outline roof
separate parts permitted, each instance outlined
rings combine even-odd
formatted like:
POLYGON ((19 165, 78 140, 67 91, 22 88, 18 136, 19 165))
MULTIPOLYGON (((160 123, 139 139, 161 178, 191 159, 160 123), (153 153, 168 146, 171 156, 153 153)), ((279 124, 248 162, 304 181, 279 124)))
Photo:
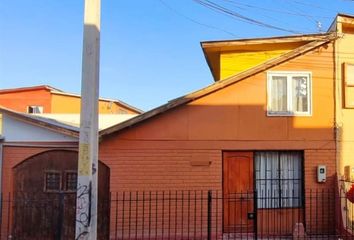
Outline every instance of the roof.
POLYGON ((0 89, 0 93, 7 93, 16 92, 29 91, 40 90, 44 90, 53 91, 62 92, 62 90, 52 87, 48 85, 40 85, 36 86, 24 87, 18 88, 4 89, 0 89))
POLYGON ((308 43, 288 52, 283 54, 278 57, 269 60, 263 63, 252 68, 239 73, 235 75, 225 79, 214 83, 204 88, 168 102, 168 103, 137 116, 129 120, 106 129, 101 131, 100 135, 102 138, 108 135, 124 130, 124 129, 138 124, 146 120, 168 111, 177 107, 188 103, 192 101, 214 92, 235 83, 243 80, 251 76, 266 70, 277 65, 285 62, 291 59, 301 55, 318 47, 332 41, 337 38, 337 33, 328 33, 326 34, 321 34, 322 37, 308 43))
MULTIPOLYGON (((99 114, 99 128, 100 130, 105 129, 112 126, 125 121, 138 115, 136 114, 99 114)), ((52 119, 61 123, 80 128, 80 114, 53 114, 49 113, 47 114, 32 114, 33 116, 37 116, 42 117, 48 119, 52 119)))
MULTIPOLYGON (((53 94, 54 94, 77 97, 81 98, 81 95, 72 93, 65 92, 61 90, 48 85, 40 85, 36 86, 24 87, 19 88, 5 89, 0 90, 0 94, 3 93, 21 92, 24 91, 44 90, 47 90, 53 94)), ((132 110, 138 113, 143 113, 143 111, 141 110, 120 100, 115 99, 103 98, 99 98, 99 100, 109 102, 113 102, 132 110)))
POLYGON ((308 34, 304 35, 282 36, 271 37, 261 38, 255 38, 237 39, 227 40, 209 41, 205 41, 201 42, 201 47, 202 47, 204 51, 206 48, 215 47, 220 47, 238 45, 244 45, 257 44, 268 43, 266 44, 273 43, 277 43, 298 42, 309 41, 320 40, 327 37, 328 33, 321 33, 319 34, 308 34))
POLYGON ((347 14, 343 13, 338 13, 336 17, 331 24, 327 31, 327 32, 334 31, 335 29, 335 25, 338 21, 338 17, 349 18, 350 18, 354 19, 354 15, 347 14))
MULTIPOLYGON (((120 100, 115 99, 103 98, 100 97, 99 100, 101 101, 110 102, 114 102, 125 107, 130 109, 138 113, 143 113, 144 111, 126 103, 120 100)), ((51 93, 61 95, 76 97, 81 98, 81 95, 77 94, 71 93, 60 91, 52 90, 51 93)))
POLYGON ((320 40, 326 38, 328 34, 326 33, 322 33, 318 34, 295 35, 291 36, 283 36, 260 38, 234 39, 233 40, 209 41, 201 42, 201 46, 207 63, 211 71, 215 81, 220 81, 220 70, 221 64, 219 60, 222 53, 228 53, 233 52, 237 53, 256 52, 260 51, 261 52, 275 49, 284 51, 286 49, 290 51, 302 45, 304 45, 312 41, 320 40))
POLYGON ((337 17, 339 16, 343 17, 354 18, 354 15, 343 13, 339 13, 338 12, 337 17))
POLYGON ((22 113, 0 106, 0 113, 2 113, 6 114, 15 118, 32 124, 38 126, 46 128, 66 135, 74 137, 79 137, 79 128, 51 119, 46 118, 29 114, 22 113))

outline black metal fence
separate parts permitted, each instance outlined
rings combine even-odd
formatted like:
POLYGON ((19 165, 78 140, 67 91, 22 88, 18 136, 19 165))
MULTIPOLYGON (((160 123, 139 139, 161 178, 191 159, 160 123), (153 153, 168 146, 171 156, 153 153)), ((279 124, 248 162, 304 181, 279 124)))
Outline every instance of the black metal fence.
MULTIPOLYGON (((127 192, 112 193, 109 202, 99 202, 99 208, 108 208, 108 222, 99 221, 99 239, 227 239, 271 239, 288 238, 307 239, 311 238, 324 239, 354 239, 354 207, 345 194, 338 194, 332 190, 307 190, 301 195, 290 194, 281 199, 282 203, 277 203, 279 198, 273 197, 271 193, 243 192, 225 195, 218 191, 171 191, 127 192)), ((2 195, 1 202, 0 239, 74 239, 75 223, 75 199, 73 194, 54 193, 48 198, 36 199, 35 195, 29 195, 24 199, 17 197, 13 194, 2 195)))

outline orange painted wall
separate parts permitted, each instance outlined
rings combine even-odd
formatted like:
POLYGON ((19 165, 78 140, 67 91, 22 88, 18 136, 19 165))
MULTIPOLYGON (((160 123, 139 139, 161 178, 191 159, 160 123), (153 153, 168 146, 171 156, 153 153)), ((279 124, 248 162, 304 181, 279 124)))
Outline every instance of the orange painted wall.
POLYGON ((51 111, 51 103, 50 105, 51 99, 50 93, 48 90, 44 89, 38 89, 36 90, 23 91, 4 93, 0 94, 0 105, 13 110, 21 112, 27 112, 27 106, 32 105, 36 105, 43 106, 44 110, 43 108, 44 113, 50 113, 51 111))
MULTIPOLYGON (((81 98, 76 96, 64 95, 52 93, 52 100, 51 104, 52 108, 52 113, 80 113, 81 105, 81 98)), ((100 100, 99 103, 99 107, 98 109, 100 114, 123 113, 136 113, 136 112, 123 106, 119 105, 119 104, 107 101, 100 100)))
POLYGON ((333 87, 333 45, 329 44, 274 68, 270 71, 312 71, 312 89, 313 111, 312 116, 302 117, 266 117, 266 73, 260 73, 213 93, 196 100, 189 104, 167 112, 118 134, 108 137, 101 142, 100 149, 100 159, 111 167, 111 191, 149 189, 221 189, 222 150, 303 150, 305 154, 305 183, 308 188, 333 188, 333 180, 335 172, 334 110, 333 87), (328 166, 328 181, 324 184, 316 184, 316 167, 320 163, 328 166), (196 160, 212 163, 210 166, 192 166, 191 163, 196 160))
MULTIPOLYGON (((317 164, 328 164, 328 174, 330 179, 334 176, 335 156, 333 102, 333 76, 332 45, 328 45, 285 63, 271 70, 285 70, 312 71, 313 98, 313 115, 309 117, 266 117, 266 73, 261 73, 194 101, 189 104, 170 111, 120 133, 104 139, 100 144, 100 159, 111 168, 111 191, 130 190, 159 189, 221 189, 222 150, 303 150, 305 154, 305 179, 306 185, 312 188, 325 187, 333 187, 332 179, 325 184, 316 184, 315 177, 317 164), (194 161, 202 162, 205 166, 192 166, 194 161), (321 61, 321 65, 315 64, 321 61)), ((18 153, 13 152, 15 157, 8 157, 9 153, 5 153, 3 158, 13 161, 18 153)), ((10 172, 10 168, 5 166, 5 172, 10 172)), ((25 159, 24 154, 17 159, 25 159)))
MULTIPOLYGON (((46 89, 36 89, 32 90, 20 91, 16 91, 5 93, 0 93, 0 105, 13 110, 26 113, 27 111, 27 106, 34 105, 43 106, 44 110, 44 113, 80 113, 80 107, 81 101, 80 97, 74 96, 57 94, 53 93, 46 89)), ((113 114, 121 113, 135 114, 140 113, 116 102, 110 103, 112 102, 100 100, 99 103, 99 113, 104 114, 114 113, 113 114)))
POLYGON ((256 141, 260 140, 283 141, 334 141, 333 128, 334 124, 333 67, 333 45, 328 45, 327 49, 323 47, 269 70, 274 71, 310 71, 312 75, 312 116, 296 117, 267 117, 266 112, 267 95, 266 86, 266 72, 260 73, 213 93, 196 100, 187 105, 158 116, 139 126, 131 129, 118 137, 122 139, 161 140, 239 140, 256 141))
MULTIPOLYGON (((270 71, 312 71, 312 89, 313 111, 312 116, 304 117, 266 117, 266 73, 261 73, 189 103, 159 115, 136 126, 127 129, 117 134, 106 137, 100 144, 100 151, 99 158, 110 167, 111 177, 110 192, 125 191, 184 190, 222 190, 223 150, 230 150, 234 151, 243 150, 251 151, 260 150, 299 150, 304 152, 304 189, 334 189, 336 172, 334 131, 333 60, 333 47, 331 44, 306 54, 274 68, 270 71), (317 167, 320 163, 327 166, 327 183, 317 183, 317 167)), ((312 219, 306 218, 307 226, 317 226, 307 230, 311 233, 325 232, 334 232, 334 224, 329 227, 328 222, 322 223, 314 223, 312 219)), ((306 195, 303 215, 309 216, 310 211, 314 217, 314 202, 311 209, 309 195, 306 195)), ((334 202, 326 205, 317 205, 322 209, 334 209, 334 202)), ((328 219, 334 219, 335 213, 329 211, 322 216, 328 219)), ((278 219, 284 219, 284 211, 277 211, 278 219)), ((287 230, 290 235, 294 226, 290 226, 287 230)))
MULTIPOLYGON (((222 154, 224 150, 304 150, 304 180, 306 188, 333 189, 335 180, 335 158, 333 88, 333 45, 329 45, 310 52, 270 70, 293 71, 312 71, 313 115, 308 117, 266 117, 266 73, 257 74, 242 81, 196 100, 187 105, 179 107, 117 134, 105 138, 100 144, 99 159, 110 167, 110 191, 161 190, 222 190, 222 154), (319 163, 327 166, 327 183, 316 183, 316 167, 319 163)), ((4 189, 11 189, 11 169, 17 163, 32 155, 45 150, 38 148, 27 148, 17 149, 13 147, 4 147, 4 166, 3 185, 4 189)))

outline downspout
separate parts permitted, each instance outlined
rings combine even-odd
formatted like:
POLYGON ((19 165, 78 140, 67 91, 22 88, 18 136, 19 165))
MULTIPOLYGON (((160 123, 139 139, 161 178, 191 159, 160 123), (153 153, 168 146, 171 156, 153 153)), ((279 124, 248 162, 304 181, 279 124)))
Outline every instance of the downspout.
MULTIPOLYGON (((3 144, 4 138, 1 134, 0 136, 0 197, 2 194, 2 179, 3 163, 3 144)), ((1 208, 1 198, 0 200, 0 210, 1 208)))
POLYGON ((0 137, 0 226, 1 228, 2 211, 3 194, 2 191, 2 179, 3 163, 3 144, 4 138, 1 134, 0 137))

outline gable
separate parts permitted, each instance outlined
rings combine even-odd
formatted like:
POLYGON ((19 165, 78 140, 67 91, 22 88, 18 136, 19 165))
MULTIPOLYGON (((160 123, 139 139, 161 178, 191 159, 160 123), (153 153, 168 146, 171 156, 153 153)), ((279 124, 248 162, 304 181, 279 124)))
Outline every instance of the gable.
POLYGON ((261 64, 268 60, 273 59, 298 47, 305 44, 303 43, 293 43, 291 44, 282 44, 272 45, 268 44, 258 45, 257 48, 255 46, 254 50, 250 49, 222 52, 220 54, 220 68, 219 72, 220 80, 224 79, 261 64))
POLYGON ((2 134, 4 137, 6 142, 77 142, 78 140, 77 138, 69 136, 53 130, 28 123, 14 117, 10 116, 6 114, 2 114, 2 134))
POLYGON ((203 49, 205 57, 215 81, 218 81, 224 79, 261 64, 271 59, 274 59, 295 49, 314 41, 322 40, 327 38, 328 34, 311 34, 309 35, 288 36, 278 37, 247 39, 232 40, 218 41, 202 42, 201 45, 203 49))
MULTIPOLYGON (((262 64, 223 80, 210 85, 194 92, 170 101, 167 103, 131 119, 123 123, 115 125, 100 132, 100 137, 102 138, 131 127, 149 120, 157 116, 162 115, 171 110, 187 104, 195 100, 211 94, 238 82, 242 81, 254 75, 280 65, 307 54, 307 53, 317 51, 323 46, 326 50, 329 45, 333 45, 334 40, 338 38, 336 33, 330 33, 332 34, 323 35, 323 39, 311 42, 305 45, 295 49, 274 59, 269 60, 262 64)), ((333 49, 329 58, 331 63, 333 64, 333 49)), ((332 77, 333 74, 333 67, 330 69, 332 77)), ((311 62, 309 63, 317 65, 317 62, 311 62)), ((324 67, 324 69, 328 69, 328 67, 324 67)))
POLYGON ((119 139, 159 140, 220 141, 241 140, 268 141, 277 140, 287 141, 312 140, 333 140, 333 106, 334 102, 333 91, 333 44, 331 43, 315 49, 305 54, 263 71, 249 76, 242 80, 223 87, 183 104, 147 119, 122 131, 119 135, 119 139), (266 112, 267 98, 267 88, 266 83, 267 71, 311 71, 313 91, 313 114, 308 117, 269 117, 266 112))

